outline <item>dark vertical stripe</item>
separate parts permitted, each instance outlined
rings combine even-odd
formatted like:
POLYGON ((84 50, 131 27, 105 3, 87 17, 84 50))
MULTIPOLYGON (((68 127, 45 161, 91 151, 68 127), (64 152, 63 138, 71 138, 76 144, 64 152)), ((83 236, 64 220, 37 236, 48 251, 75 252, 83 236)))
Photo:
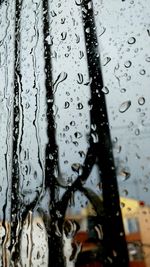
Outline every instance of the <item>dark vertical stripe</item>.
MULTIPOLYGON (((47 129, 48 143, 46 149, 46 155, 45 186, 49 189, 50 195, 50 200, 49 207, 50 211, 51 219, 49 223, 49 229, 50 229, 48 238, 49 254, 48 266, 55 267, 65 267, 65 260, 63 254, 63 242, 62 237, 58 236, 56 232, 56 225, 58 222, 58 216, 56 206, 57 199, 58 193, 58 189, 56 185, 55 177, 56 177, 55 171, 58 172, 58 150, 56 142, 56 130, 55 125, 53 108, 54 102, 54 93, 52 83, 52 75, 51 52, 50 45, 48 42, 47 38, 50 34, 49 29, 50 25, 49 18, 49 9, 48 0, 44 0, 46 1, 42 1, 43 5, 43 25, 44 45, 44 49, 45 71, 45 84, 46 90, 47 112, 47 120, 48 124, 47 129)), ((62 234, 62 222, 59 229, 62 234)))
POLYGON ((50 45, 47 38, 50 34, 49 29, 50 25, 49 20, 49 15, 48 10, 49 6, 48 4, 48 0, 44 0, 46 1, 42 1, 43 9, 43 23, 44 45, 44 49, 45 71, 45 84, 46 90, 47 112, 47 120, 48 124, 47 129, 48 143, 46 149, 46 165, 45 176, 46 188, 50 188, 51 200, 51 204, 53 207, 56 200, 56 192, 57 190, 55 184, 55 171, 58 167, 58 150, 56 142, 56 130, 55 125, 53 108, 54 102, 54 96, 52 82, 52 71, 51 54, 51 50, 50 45))
POLYGON ((105 97, 102 91, 103 85, 102 73, 101 71, 99 50, 93 11, 92 1, 86 0, 82 2, 82 13, 84 29, 86 49, 87 53, 88 69, 91 80, 91 97, 90 101, 91 113, 91 125, 96 126, 91 128, 91 133, 92 143, 97 138, 95 153, 97 154, 98 162, 100 170, 100 174, 102 182, 103 193, 104 211, 105 215, 104 222, 104 238, 106 255, 106 259, 105 266, 128 266, 128 255, 121 213, 120 207, 119 196, 114 162, 109 127, 106 105, 105 97))
MULTIPOLYGON (((18 220, 20 206, 19 185, 19 176, 18 155, 18 151, 19 129, 20 113, 19 106, 19 87, 21 83, 20 64, 20 24, 21 14, 22 0, 16 0, 15 7, 15 38, 14 59, 14 91, 13 112, 13 144, 12 165, 12 183, 11 204, 11 244, 10 248, 11 250, 16 241, 16 231, 18 220)), ((15 254, 15 259, 13 260, 16 260, 19 255, 15 254)))

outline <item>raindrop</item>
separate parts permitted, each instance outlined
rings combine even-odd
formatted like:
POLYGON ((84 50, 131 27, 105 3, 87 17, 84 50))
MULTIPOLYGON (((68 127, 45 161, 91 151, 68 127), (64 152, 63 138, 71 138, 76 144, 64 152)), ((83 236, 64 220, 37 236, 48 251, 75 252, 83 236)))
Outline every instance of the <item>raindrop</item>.
POLYGON ((102 27, 101 32, 99 35, 99 37, 103 35, 105 33, 106 29, 105 27, 102 27))
POLYGON ((80 137, 81 139, 82 135, 80 132, 75 132, 74 134, 75 138, 79 139, 80 137))
POLYGON ((140 131, 137 127, 137 129, 135 129, 135 134, 136 136, 140 135, 140 131))
POLYGON ((140 105, 144 105, 145 103, 145 98, 144 97, 140 97, 138 100, 138 104, 140 105))
POLYGON ((150 30, 148 28, 147 31, 149 37, 150 35, 150 30))
POLYGON ((0 193, 2 190, 2 186, 0 186, 0 193))
POLYGON ((90 28, 88 27, 85 29, 86 33, 90 33, 90 28))
POLYGON ((78 6, 82 5, 83 0, 75 0, 76 5, 78 6))
POLYGON ((123 202, 120 203, 121 208, 124 208, 125 207, 125 203, 123 202))
POLYGON ((56 12, 54 11, 55 10, 51 11, 51 16, 53 17, 57 16, 56 12))
POLYGON ((129 59, 128 62, 127 60, 124 64, 124 66, 127 68, 131 67, 132 63, 129 59))
POLYGON ((75 121, 71 121, 70 124, 71 126, 75 126, 75 121))
POLYGON ((146 187, 143 188, 145 192, 148 192, 148 188, 146 187))
POLYGON ((81 59, 85 56, 84 55, 83 51, 79 51, 79 59, 81 59))
POLYGON ((128 126, 130 128, 131 128, 135 125, 134 124, 131 120, 128 126))
POLYGON ((93 140, 93 143, 98 143, 99 139, 97 133, 91 133, 91 136, 93 140))
POLYGON ((78 103, 77 106, 78 111, 79 110, 83 109, 83 104, 82 103, 78 103))
POLYGON ((49 45, 53 45, 53 37, 49 35, 48 35, 46 39, 46 41, 47 41, 49 45))
POLYGON ((97 232, 98 239, 102 240, 103 238, 103 233, 102 226, 99 224, 94 227, 96 232, 97 232))
POLYGON ((118 175, 119 180, 124 181, 128 180, 129 179, 131 175, 128 171, 124 170, 122 170, 118 175))
POLYGON ((72 245, 73 249, 72 253, 69 259, 71 261, 76 262, 78 255, 81 251, 82 247, 82 243, 73 243, 72 245))
POLYGON ((68 101, 66 101, 64 107, 65 109, 69 108, 70 104, 68 101))
POLYGON ((66 220, 64 224, 64 231, 67 238, 73 238, 78 230, 79 230, 80 227, 76 221, 66 220))
POLYGON ((111 58, 109 57, 107 57, 103 59, 103 61, 102 65, 105 66, 111 61, 111 58))
POLYGON ((88 82, 87 82, 83 84, 87 86, 90 85, 92 82, 92 78, 90 78, 88 82))
POLYGON ((31 105, 27 102, 26 101, 25 107, 27 110, 30 106, 31 105))
POLYGON ((85 158, 85 155, 84 151, 80 151, 78 152, 81 158, 85 158))
POLYGON ((65 72, 61 72, 58 76, 56 80, 53 85, 54 87, 54 88, 55 93, 57 89, 59 84, 65 80, 67 79, 68 74, 65 72))
POLYGON ((74 141, 73 144, 77 147, 79 144, 77 141, 74 141))
POLYGON ((79 163, 73 163, 71 166, 71 168, 73 171, 78 173, 79 174, 83 173, 82 172, 82 165, 79 163))
POLYGON ((143 69, 142 68, 139 72, 141 75, 145 75, 146 71, 143 69))
POLYGON ((107 86, 105 86, 102 88, 102 92, 105 94, 108 94, 109 92, 109 90, 107 86))
POLYGON ((113 140, 113 143, 117 143, 118 142, 118 138, 116 136, 113 140))
POLYGON ((67 18, 61 18, 61 24, 64 24, 66 19, 67 18))
POLYGON ((133 37, 130 37, 128 40, 128 44, 134 44, 136 41, 137 40, 133 37))
POLYGON ((41 256, 39 250, 37 253, 37 259, 40 259, 41 256))
POLYGON ((126 91, 126 89, 125 88, 121 88, 120 92, 123 93, 127 92, 126 91))
POLYGON ((150 57, 146 57, 145 61, 146 59, 146 62, 150 62, 150 57))
POLYGON ((75 33, 76 39, 76 43, 79 43, 80 41, 80 36, 76 34, 75 33))
POLYGON ((123 113, 127 111, 131 105, 131 101, 129 100, 130 101, 126 101, 121 104, 119 110, 122 114, 123 113))
POLYGON ((61 237, 62 236, 61 232, 59 228, 58 221, 56 221, 55 224, 55 232, 57 236, 61 237))
POLYGON ((67 124, 64 129, 64 131, 68 131, 69 130, 69 126, 67 124))
POLYGON ((82 84, 83 82, 83 74, 82 73, 78 73, 78 78, 77 82, 78 84, 82 84))
POLYGON ((64 40, 65 40, 67 36, 67 32, 62 32, 61 35, 61 39, 64 40))

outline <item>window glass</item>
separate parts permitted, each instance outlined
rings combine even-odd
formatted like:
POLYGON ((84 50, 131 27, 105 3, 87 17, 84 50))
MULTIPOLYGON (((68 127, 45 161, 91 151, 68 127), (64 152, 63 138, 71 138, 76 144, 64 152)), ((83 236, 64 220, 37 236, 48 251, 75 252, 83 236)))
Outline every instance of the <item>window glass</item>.
POLYGON ((128 266, 132 261, 136 264, 142 261, 143 266, 149 266, 150 262, 149 242, 150 238, 149 220, 150 208, 149 185, 149 162, 150 158, 149 131, 149 108, 150 56, 149 52, 150 36, 150 25, 149 21, 150 9, 148 0, 139 1, 81 0, 50 1, 0 0, 0 7, 0 171, 0 266, 61 266, 77 267, 91 266, 128 266))

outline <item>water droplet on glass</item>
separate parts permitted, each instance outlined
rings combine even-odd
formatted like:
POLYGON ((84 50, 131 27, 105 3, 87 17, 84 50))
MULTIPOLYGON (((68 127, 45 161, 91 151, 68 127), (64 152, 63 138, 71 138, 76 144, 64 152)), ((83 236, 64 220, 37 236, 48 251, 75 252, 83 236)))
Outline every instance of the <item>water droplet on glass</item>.
POLYGON ((77 147, 79 144, 77 141, 74 141, 73 144, 77 147))
POLYGON ((85 152, 84 151, 80 151, 78 152, 81 158, 85 158, 85 152))
POLYGON ((109 90, 107 86, 105 86, 102 88, 102 92, 105 94, 108 94, 109 92, 109 90))
POLYGON ((83 0, 75 0, 76 5, 78 6, 82 5, 83 0))
POLYGON ((77 106, 78 111, 79 110, 83 109, 83 104, 82 103, 78 103, 77 106))
POLYGON ((74 134, 75 138, 79 139, 80 137, 81 139, 82 135, 80 132, 75 132, 74 134))
POLYGON ((25 107, 27 110, 30 106, 29 102, 26 102, 25 107))
POLYGON ((99 37, 103 35, 105 33, 106 29, 107 28, 103 27, 102 26, 101 31, 99 35, 99 37))
POLYGON ((146 187, 143 188, 145 192, 148 192, 148 188, 146 187))
POLYGON ((125 93, 126 91, 126 89, 125 88, 121 88, 120 91, 121 93, 125 93))
POLYGON ((51 11, 51 16, 53 17, 57 16, 56 12, 54 11, 55 10, 51 11))
POLYGON ((90 28, 88 27, 85 29, 86 33, 90 33, 90 28))
POLYGON ((70 124, 71 126, 75 126, 75 121, 71 121, 70 124))
POLYGON ((136 41, 137 40, 133 37, 130 37, 128 40, 128 44, 134 44, 136 41))
POLYGON ((84 55, 83 51, 79 51, 79 59, 81 59, 85 56, 84 55))
POLYGON ((49 35, 48 35, 46 39, 46 41, 47 41, 49 45, 53 45, 53 37, 49 35))
POLYGON ((67 32, 62 32, 61 35, 61 39, 64 40, 65 40, 67 36, 67 32))
POLYGON ((78 84, 82 84, 83 82, 83 74, 82 73, 78 73, 78 78, 77 82, 78 84))
POLYGON ((119 180, 121 181, 125 181, 129 179, 131 175, 128 171, 124 170, 122 170, 118 175, 119 180))
POLYGON ((141 75, 145 75, 146 71, 143 69, 142 68, 139 72, 141 75))
POLYGON ((59 84, 65 80, 67 79, 68 74, 65 72, 61 72, 58 76, 56 80, 53 85, 54 87, 54 88, 55 93, 57 89, 59 84))
POLYGON ((64 129, 64 131, 68 131, 69 130, 69 126, 67 124, 64 129))
POLYGON ((55 232, 57 236, 61 237, 62 236, 61 232, 59 228, 58 221, 56 221, 55 224, 55 232))
POLYGON ((68 101, 66 101, 64 107, 65 109, 69 108, 70 104, 68 101))
POLYGON ((132 63, 129 59, 128 62, 127 60, 124 64, 124 66, 127 68, 131 67, 132 63))
POLYGON ((124 208, 125 207, 125 203, 123 202, 120 203, 121 208, 124 208))
POLYGON ((140 105, 144 105, 145 103, 145 98, 144 97, 140 97, 138 100, 138 104, 140 105))
POLYGON ((150 35, 150 30, 148 28, 147 31, 149 37, 150 35))
POLYGON ((79 43, 80 41, 80 36, 76 34, 75 33, 76 39, 76 43, 79 43))
POLYGON ((137 127, 137 129, 135 129, 135 134, 136 136, 140 135, 140 131, 137 127))
POLYGON ((131 101, 129 100, 130 101, 126 101, 121 104, 119 110, 122 114, 123 113, 127 111, 131 105, 131 101))
POLYGON ((145 61, 146 59, 146 62, 150 62, 150 57, 146 57, 145 61))
POLYGON ((79 163, 73 163, 71 166, 71 168, 73 171, 78 173, 79 174, 83 173, 82 172, 82 165, 79 163))
POLYGON ((111 61, 111 58, 109 57, 107 57, 103 59, 102 65, 105 66, 111 61))
POLYGON ((103 233, 102 226, 99 224, 94 227, 98 237, 98 239, 102 240, 103 238, 103 233))
POLYGON ((97 133, 91 133, 91 136, 93 140, 93 143, 98 143, 99 139, 97 133))
POLYGON ((64 24, 66 19, 67 18, 61 18, 61 24, 64 24))

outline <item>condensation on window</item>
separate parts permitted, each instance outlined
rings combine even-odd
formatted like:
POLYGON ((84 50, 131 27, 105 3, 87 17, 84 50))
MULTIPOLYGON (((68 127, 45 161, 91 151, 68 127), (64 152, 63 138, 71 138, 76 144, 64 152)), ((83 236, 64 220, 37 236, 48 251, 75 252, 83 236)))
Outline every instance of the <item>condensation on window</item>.
POLYGON ((138 1, 127 0, 105 1, 76 0, 72 1, 36 0, 27 1, 23 0, 2 0, 0 4, 0 163, 0 201, 1 205, 0 216, 0 266, 42 266, 79 267, 87 266, 94 267, 123 265, 128 267, 128 262, 137 264, 141 261, 148 267, 150 263, 150 236, 149 222, 150 218, 149 175, 150 146, 149 107, 150 56, 149 52, 150 36, 150 25, 149 21, 150 9, 148 0, 138 1))

